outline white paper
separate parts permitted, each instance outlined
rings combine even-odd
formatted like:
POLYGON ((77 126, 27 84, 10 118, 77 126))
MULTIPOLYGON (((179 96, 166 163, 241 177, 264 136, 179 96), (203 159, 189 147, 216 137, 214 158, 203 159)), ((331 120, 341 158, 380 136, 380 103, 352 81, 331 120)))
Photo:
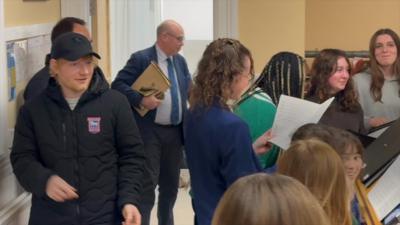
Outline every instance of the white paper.
POLYGON ((367 135, 374 138, 378 138, 385 130, 389 128, 389 126, 384 128, 383 128, 373 132, 367 135))
POLYGON ((298 128, 305 124, 310 123, 317 123, 320 119, 331 103, 334 99, 334 97, 327 100, 321 104, 316 103, 302 99, 289 96, 285 95, 281 95, 279 101, 274 121, 272 128, 272 134, 273 138, 269 141, 286 150, 290 145, 292 135, 298 128))
POLYGON ((31 77, 44 66, 45 62, 45 57, 50 51, 51 44, 50 37, 49 35, 45 35, 43 36, 39 36, 27 39, 27 48, 28 48, 26 65, 27 67, 27 75, 29 79, 31 77))
POLYGON ((381 220, 397 206, 400 202, 400 157, 399 156, 377 182, 373 187, 371 191, 369 192, 368 197, 371 204, 374 209, 379 220, 381 220))

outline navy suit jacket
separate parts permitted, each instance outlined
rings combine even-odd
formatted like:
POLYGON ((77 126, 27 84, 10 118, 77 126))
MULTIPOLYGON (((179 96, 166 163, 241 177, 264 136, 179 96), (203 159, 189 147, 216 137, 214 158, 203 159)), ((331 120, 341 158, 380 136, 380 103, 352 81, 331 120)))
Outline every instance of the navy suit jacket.
MULTIPOLYGON (((119 71, 111 87, 121 92, 126 95, 132 107, 138 107, 143 97, 141 94, 136 91, 132 90, 131 86, 138 78, 152 61, 158 62, 155 44, 152 47, 133 53, 124 68, 119 71)), ((186 61, 183 56, 178 54, 173 56, 173 60, 179 85, 182 105, 182 118, 186 114, 187 106, 188 92, 191 81, 191 76, 188 69, 186 61)), ((145 135, 154 124, 157 108, 150 111, 143 117, 141 116, 134 110, 133 111, 136 121, 141 131, 142 135, 145 135)))

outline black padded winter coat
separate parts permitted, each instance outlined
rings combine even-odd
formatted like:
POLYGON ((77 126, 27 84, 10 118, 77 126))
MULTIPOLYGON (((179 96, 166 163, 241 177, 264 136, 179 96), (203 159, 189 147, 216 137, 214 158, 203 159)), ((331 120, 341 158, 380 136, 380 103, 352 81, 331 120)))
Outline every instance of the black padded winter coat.
POLYGON ((95 70, 89 89, 83 94, 74 110, 71 110, 62 94, 59 86, 52 77, 45 91, 25 104, 20 111, 15 129, 14 141, 11 156, 11 161, 15 175, 20 183, 27 191, 32 193, 32 204, 29 225, 71 225, 80 224, 84 225, 97 224, 110 225, 120 223, 121 215, 121 209, 125 203, 131 203, 137 206, 141 185, 140 179, 142 175, 145 161, 143 145, 138 129, 132 115, 131 109, 126 97, 116 91, 110 89, 100 70, 95 70), (58 203, 49 198, 46 194, 46 182, 51 175, 58 175, 78 190, 79 199, 58 203))

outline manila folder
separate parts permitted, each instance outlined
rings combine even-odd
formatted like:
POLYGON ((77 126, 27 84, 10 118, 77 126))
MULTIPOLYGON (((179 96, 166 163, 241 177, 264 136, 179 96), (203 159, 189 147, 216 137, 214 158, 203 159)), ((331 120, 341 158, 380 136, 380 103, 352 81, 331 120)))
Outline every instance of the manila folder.
MULTIPOLYGON (((156 93, 156 97, 163 96, 163 94, 170 86, 170 82, 166 75, 165 75, 161 69, 153 60, 145 70, 133 84, 132 89, 138 92, 144 96, 149 96, 156 93)), ((148 109, 141 107, 135 107, 135 110, 143 117, 148 111, 148 109)))

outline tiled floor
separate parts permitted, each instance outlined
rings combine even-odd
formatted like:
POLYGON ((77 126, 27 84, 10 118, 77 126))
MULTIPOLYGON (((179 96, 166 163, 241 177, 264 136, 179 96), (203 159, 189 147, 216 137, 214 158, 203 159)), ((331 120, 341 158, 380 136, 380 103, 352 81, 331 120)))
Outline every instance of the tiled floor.
MULTIPOLYGON (((188 192, 190 190, 188 189, 180 188, 178 194, 174 210, 174 213, 175 225, 192 225, 193 223, 193 213, 191 203, 191 198, 188 192)), ((153 209, 151 217, 151 225, 158 225, 156 213, 157 212, 156 207, 156 203, 153 209)), ((189 180, 188 170, 181 170, 181 175, 185 180, 189 180)))

